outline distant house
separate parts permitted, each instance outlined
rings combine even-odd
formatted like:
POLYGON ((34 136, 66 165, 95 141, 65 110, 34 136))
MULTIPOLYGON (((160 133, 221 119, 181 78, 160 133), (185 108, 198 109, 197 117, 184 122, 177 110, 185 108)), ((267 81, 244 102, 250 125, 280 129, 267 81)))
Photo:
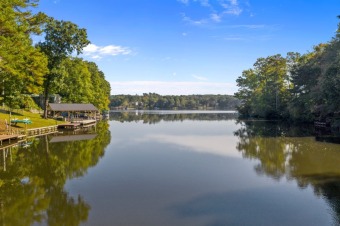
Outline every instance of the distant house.
POLYGON ((51 117, 59 117, 64 119, 68 119, 69 121, 74 118, 96 118, 98 114, 99 116, 99 111, 93 104, 69 103, 58 104, 54 103, 50 103, 48 106, 48 115, 51 117))

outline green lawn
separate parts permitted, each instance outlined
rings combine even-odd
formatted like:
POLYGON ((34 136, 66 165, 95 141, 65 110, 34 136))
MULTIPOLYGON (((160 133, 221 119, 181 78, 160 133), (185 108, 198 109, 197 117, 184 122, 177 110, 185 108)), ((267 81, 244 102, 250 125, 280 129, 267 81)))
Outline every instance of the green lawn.
MULTIPOLYGON (((27 129, 42 127, 50 126, 64 123, 66 122, 59 121, 52 119, 46 119, 42 118, 40 114, 36 113, 32 113, 27 111, 21 110, 15 110, 15 111, 11 113, 11 119, 15 118, 20 120, 26 118, 30 119, 32 122, 32 124, 27 124, 27 129)), ((6 119, 8 123, 9 122, 10 116, 9 112, 3 110, 1 111, 0 112, 0 120, 2 121, 6 119)), ((21 129, 25 129, 25 124, 21 123, 19 123, 15 126, 11 126, 14 128, 21 129)))

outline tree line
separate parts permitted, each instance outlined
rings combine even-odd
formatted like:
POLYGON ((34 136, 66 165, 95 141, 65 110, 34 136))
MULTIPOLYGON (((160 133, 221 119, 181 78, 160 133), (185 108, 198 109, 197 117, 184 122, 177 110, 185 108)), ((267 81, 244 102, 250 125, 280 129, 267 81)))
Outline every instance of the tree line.
POLYGON ((164 96, 154 93, 145 93, 142 95, 112 95, 110 98, 110 108, 113 109, 164 109, 174 110, 173 109, 181 110, 192 109, 208 109, 231 110, 235 110, 240 103, 238 99, 230 95, 178 95, 180 96, 172 95, 164 95, 164 96))
POLYGON ((48 16, 41 12, 33 13, 32 9, 38 6, 38 0, 2 0, 0 3, 1 10, 0 19, 0 84, 1 102, 11 108, 17 108, 28 104, 29 94, 43 94, 44 98, 45 118, 47 113, 46 108, 50 94, 60 94, 65 102, 92 103, 100 109, 107 109, 109 104, 110 84, 105 79, 104 74, 95 63, 86 61, 80 58, 71 56, 75 53, 80 55, 84 47, 91 43, 87 37, 86 30, 69 21, 60 21, 48 16), (32 35, 44 36, 40 42, 33 44, 32 35))
POLYGON ((319 44, 313 47, 313 50, 305 54, 301 54, 296 52, 290 52, 283 56, 279 54, 257 59, 252 68, 243 71, 241 76, 237 77, 237 84, 239 89, 235 96, 241 100, 242 104, 238 109, 241 114, 254 117, 288 119, 298 121, 303 121, 324 120, 329 117, 337 115, 340 111, 340 55, 338 54, 340 50, 340 24, 338 24, 338 28, 335 35, 329 42, 319 44))

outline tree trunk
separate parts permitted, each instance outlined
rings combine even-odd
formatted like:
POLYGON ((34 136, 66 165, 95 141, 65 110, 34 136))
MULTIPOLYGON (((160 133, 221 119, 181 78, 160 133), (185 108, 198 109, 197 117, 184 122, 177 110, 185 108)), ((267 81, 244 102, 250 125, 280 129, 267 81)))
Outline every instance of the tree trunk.
POLYGON ((49 92, 49 86, 48 82, 45 86, 44 93, 44 112, 43 116, 46 120, 47 118, 47 112, 49 92))

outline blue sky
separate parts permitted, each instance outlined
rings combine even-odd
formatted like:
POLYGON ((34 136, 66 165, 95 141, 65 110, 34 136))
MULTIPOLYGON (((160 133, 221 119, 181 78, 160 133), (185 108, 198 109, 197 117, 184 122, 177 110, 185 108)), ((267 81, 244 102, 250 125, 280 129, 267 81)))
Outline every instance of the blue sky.
POLYGON ((336 16, 340 14, 340 0, 95 0, 40 0, 38 9, 59 20, 65 20, 75 22, 79 27, 86 28, 91 45, 85 48, 81 57, 87 60, 94 61, 105 74, 106 78, 111 84, 112 94, 139 94, 153 92, 165 95, 170 94, 178 95, 187 94, 233 94, 237 89, 235 80, 240 76, 243 70, 251 68, 257 58, 277 54, 285 55, 289 51, 304 53, 311 51, 313 46, 330 40, 335 34, 338 22, 336 16))

